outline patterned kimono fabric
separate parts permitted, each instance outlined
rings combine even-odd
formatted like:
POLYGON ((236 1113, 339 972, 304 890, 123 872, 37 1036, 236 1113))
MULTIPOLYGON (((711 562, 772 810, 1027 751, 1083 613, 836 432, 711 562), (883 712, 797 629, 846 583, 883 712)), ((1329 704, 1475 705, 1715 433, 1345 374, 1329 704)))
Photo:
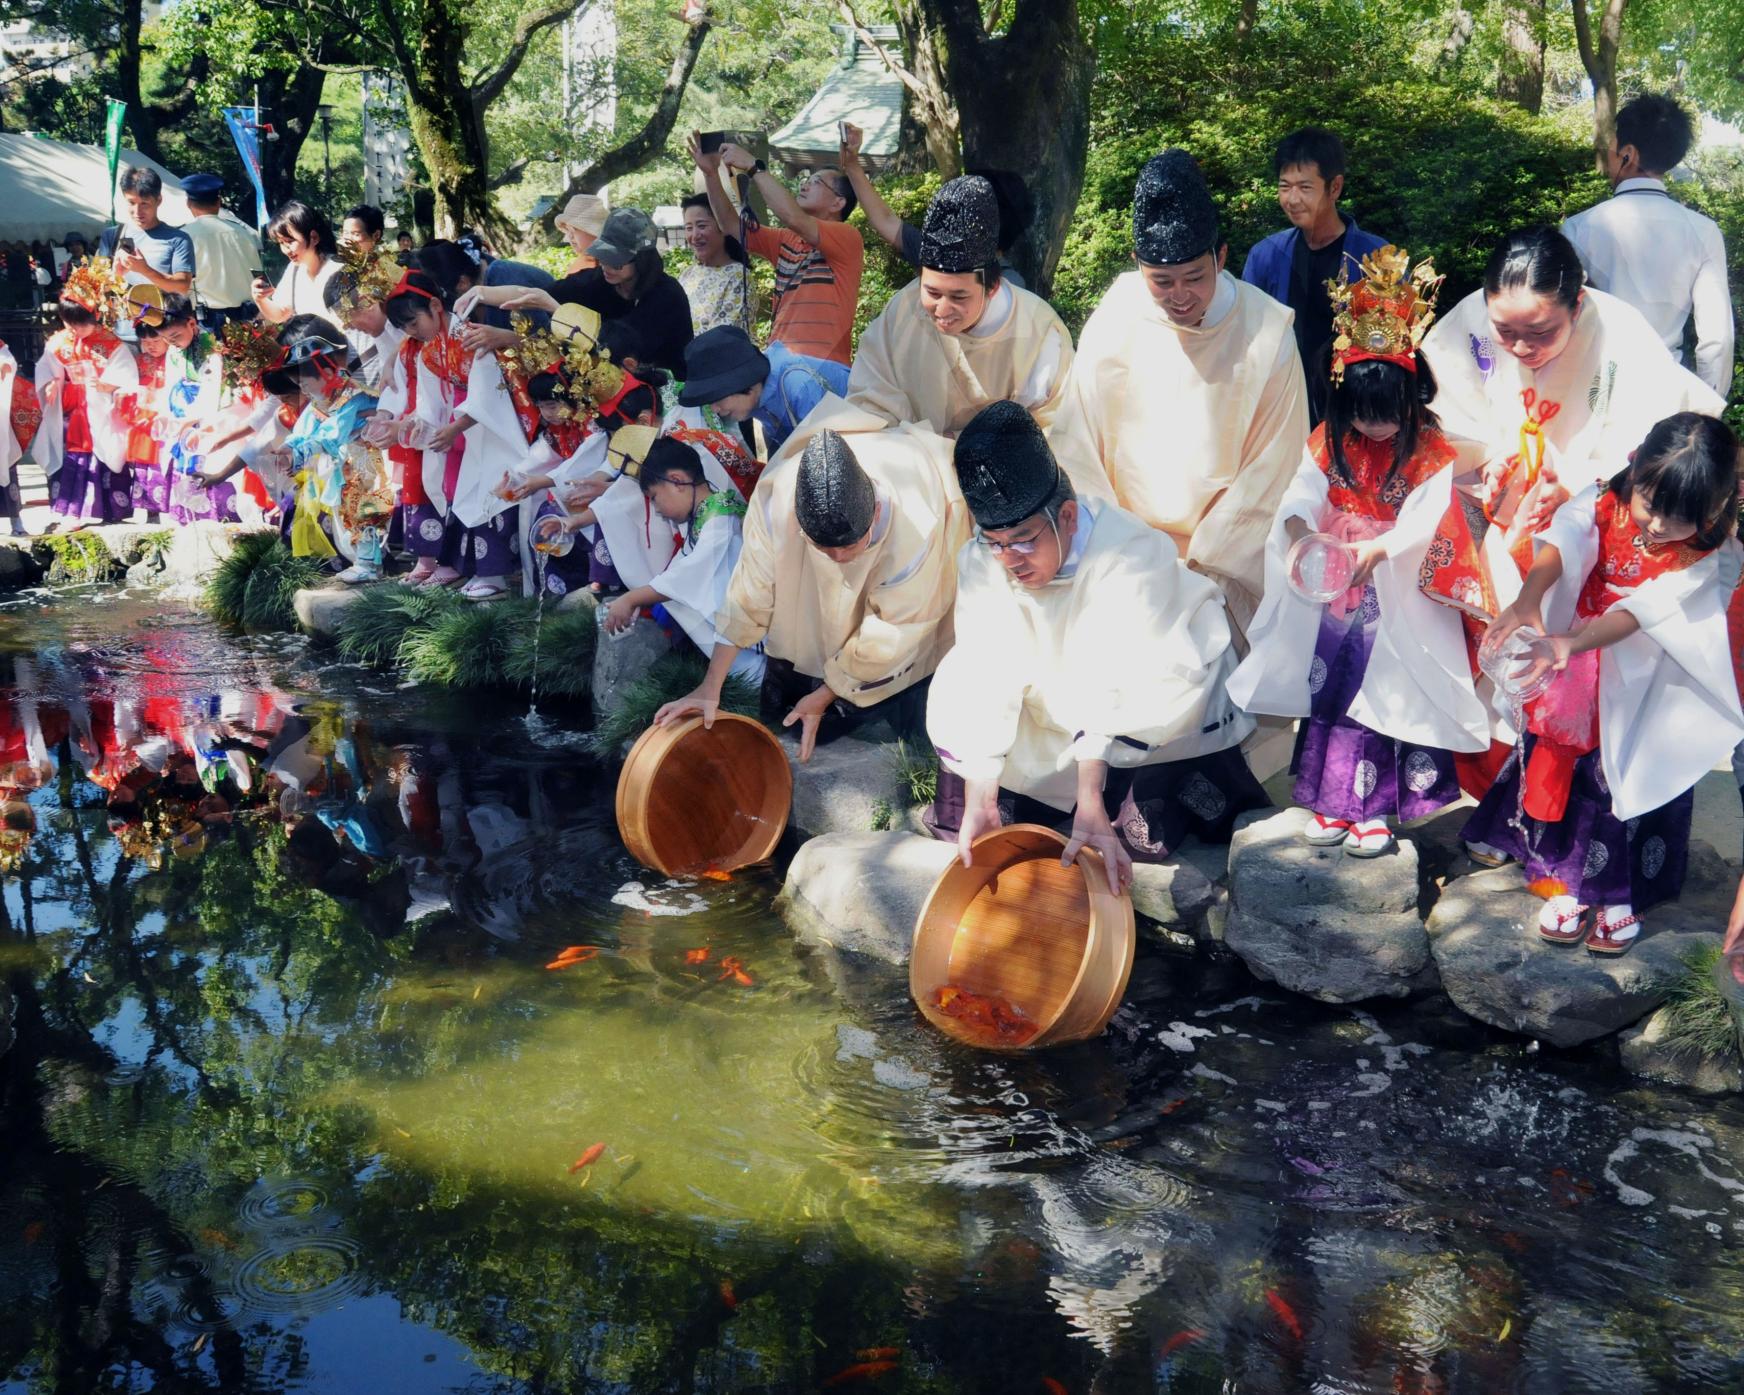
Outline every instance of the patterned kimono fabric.
MULTIPOLYGON (((1378 592, 1371 581, 1330 602, 1323 611, 1309 678, 1310 714, 1300 730, 1294 766, 1293 802, 1331 819, 1361 822, 1391 815, 1405 821, 1423 817, 1460 798, 1452 753, 1392 739, 1365 727, 1347 715, 1364 682, 1381 616, 1378 592)), ((1328 477, 1328 512, 1320 528, 1347 541, 1369 540, 1391 529, 1411 492, 1438 473, 1456 454, 1438 431, 1422 432, 1416 451, 1402 469, 1394 469, 1392 442, 1377 442, 1354 430, 1345 438, 1343 467, 1333 459, 1321 427, 1309 441, 1313 457, 1328 477)))
MULTIPOLYGON (((119 339, 100 325, 79 342, 65 329, 51 337, 48 347, 66 374, 60 384, 64 453, 52 509, 59 516, 100 523, 123 522, 132 512, 130 479, 125 467, 119 472, 111 471, 97 459, 88 414, 92 401, 87 384, 98 379, 113 354, 127 351, 119 339)), ((94 402, 102 410, 101 395, 94 402)))
MULTIPOLYGON (((219 522, 239 522, 235 501, 238 488, 232 479, 200 489, 196 483, 204 456, 186 452, 179 442, 169 445, 166 464, 169 483, 170 512, 180 525, 199 520, 219 522)), ((166 358, 164 405, 166 415, 175 427, 191 419, 199 408, 206 389, 200 379, 216 347, 215 337, 205 330, 200 332, 186 351, 172 348, 166 358)))
MULTIPOLYGON (((469 529, 455 517, 450 506, 444 525, 437 558, 440 565, 454 569, 464 577, 502 575, 508 570, 506 563, 500 571, 485 570, 481 563, 496 564, 499 550, 492 547, 489 528, 469 529)), ((424 365, 441 384, 449 421, 461 414, 466 399, 468 371, 471 357, 456 337, 444 331, 418 350, 424 365)), ((445 457, 442 485, 446 501, 451 506, 455 495, 465 449, 465 439, 458 436, 445 457)), ((503 540, 500 550, 506 553, 507 543, 503 540)))
MULTIPOLYGON (((429 499, 422 477, 423 451, 395 444, 389 448, 388 455, 400 479, 400 499, 403 535, 406 546, 420 559, 437 557, 441 551, 444 531, 444 516, 429 499)), ((406 416, 414 415, 417 407, 418 382, 417 365, 423 345, 408 336, 398 347, 402 378, 406 385, 406 416)))
MULTIPOLYGON (((535 552, 533 560, 539 587, 550 599, 559 599, 571 591, 588 586, 592 561, 592 548, 583 537, 573 534, 569 551, 563 554, 535 552)), ((543 426, 552 447, 560 460, 568 458, 580 449, 582 442, 591 431, 600 429, 595 423, 562 422, 543 426)), ((563 518, 567 514, 550 490, 535 512, 534 529, 547 517, 563 518)))
POLYGON ((163 394, 165 359, 139 356, 139 386, 129 411, 130 427, 126 455, 131 478, 131 508, 162 513, 170 508, 170 482, 168 470, 161 461, 162 446, 158 433, 161 429, 159 415, 164 409, 163 394))
MULTIPOLYGON (((11 429, 15 442, 26 445, 34 441, 42 420, 42 410, 34 383, 21 371, 13 375, 10 403, 0 403, 0 410, 7 411, 7 421, 0 424, 0 431, 11 429)), ((22 498, 15 464, 9 481, 4 488, 4 508, 0 509, 6 516, 16 519, 21 515, 22 498)))
MULTIPOLYGON (((1549 689, 1527 706, 1523 746, 1511 754, 1461 833, 1466 842, 1483 842, 1515 857, 1523 866, 1529 889, 1546 896, 1568 893, 1584 905, 1631 904, 1638 913, 1679 895, 1686 870, 1694 799, 1693 789, 1655 810, 1625 823, 1614 817, 1599 745, 1599 650, 1574 656, 1549 689)), ((1576 629, 1603 615, 1621 596, 1655 577, 1688 568, 1708 553, 1686 542, 1651 551, 1631 519, 1629 506, 1607 490, 1597 501, 1598 561, 1582 588, 1576 606, 1576 629)))
MULTIPOLYGON (((519 507, 504 508, 480 526, 464 528, 460 546, 460 561, 453 563, 464 575, 488 578, 504 578, 520 568, 519 507)), ((524 377, 498 354, 498 364, 505 387, 509 393, 522 437, 522 446, 530 446, 543 428, 539 412, 528 392, 524 377)), ((494 469, 494 462, 486 462, 481 468, 494 469)), ((513 461, 503 461, 502 467, 505 471, 513 461)))

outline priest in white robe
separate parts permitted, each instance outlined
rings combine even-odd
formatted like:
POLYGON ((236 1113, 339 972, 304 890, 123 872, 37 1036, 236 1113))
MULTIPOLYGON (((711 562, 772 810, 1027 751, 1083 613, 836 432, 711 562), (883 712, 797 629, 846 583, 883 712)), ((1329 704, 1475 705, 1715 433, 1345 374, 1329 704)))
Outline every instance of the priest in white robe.
POLYGON ((1254 724, 1229 699, 1225 683, 1236 663, 1223 599, 1214 583, 1183 566, 1170 539, 1111 501, 1078 497, 1039 429, 1016 403, 989 406, 963 431, 954 451, 960 486, 978 531, 957 556, 956 644, 940 664, 929 695, 927 726, 940 760, 939 796, 927 816, 935 835, 956 841, 967 864, 975 838, 1007 821, 1072 822, 1067 862, 1086 844, 1098 850, 1123 884, 1130 880, 1132 857, 1161 861, 1190 832, 1208 840, 1227 840, 1237 814, 1269 804, 1237 748, 1254 724))
POLYGON ((848 386, 848 401, 893 423, 913 422, 952 438, 991 401, 1015 400, 1045 427, 1052 421, 1063 396, 1073 358, 1070 334, 1056 312, 1042 299, 1002 278, 998 250, 999 214, 991 182, 973 174, 949 180, 931 201, 922 230, 918 277, 898 292, 860 338, 848 386))
POLYGON ((1290 309, 1229 274, 1217 212, 1197 166, 1186 152, 1173 148, 1149 161, 1139 179, 1134 204, 1135 270, 1117 279, 1084 328, 1068 389, 1050 430, 1052 445, 1080 495, 1109 497, 1169 537, 1188 566, 1218 582, 1238 636, 1244 634, 1263 593, 1265 543, 1280 498, 1295 473, 1309 429, 1307 393, 1290 309))
POLYGON ((795 432, 799 452, 768 467, 749 501, 742 545, 715 628, 720 635, 705 680, 693 693, 663 708, 656 720, 667 723, 695 711, 712 724, 723 682, 739 651, 763 643, 767 659, 762 691, 765 714, 800 729, 800 760, 808 760, 815 745, 871 720, 887 720, 901 734, 919 730, 926 684, 951 641, 954 554, 968 533, 967 515, 950 478, 950 443, 921 426, 889 426, 837 399, 827 399, 795 432))

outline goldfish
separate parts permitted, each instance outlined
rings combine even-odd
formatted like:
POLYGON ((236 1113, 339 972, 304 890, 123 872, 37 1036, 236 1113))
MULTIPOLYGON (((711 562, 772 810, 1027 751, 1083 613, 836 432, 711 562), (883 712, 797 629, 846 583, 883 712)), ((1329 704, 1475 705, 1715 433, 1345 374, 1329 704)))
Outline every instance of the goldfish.
POLYGON ((591 1165, 602 1155, 606 1147, 605 1142, 596 1142, 588 1148, 569 1168, 569 1173, 572 1174, 591 1165))
POLYGON ((753 980, 745 971, 742 961, 734 956, 725 956, 720 962, 722 972, 718 981, 723 981, 730 978, 742 986, 753 986, 753 980))
POLYGON ((234 1251, 237 1247, 235 1241, 222 1231, 211 1228, 204 1228, 199 1231, 199 1237, 207 1243, 229 1251, 234 1251))
POLYGON ((858 1361, 867 1362, 897 1360, 901 1354, 899 1348, 886 1346, 859 1350, 855 1354, 858 1361))
POLYGON ((1040 1028, 1020 1011, 1002 999, 976 994, 954 985, 944 985, 936 990, 935 1003, 944 1014, 962 1022, 980 1034, 1013 1046, 1025 1044, 1040 1028))
POLYGON ((881 1359, 881 1361, 859 1362, 845 1368, 822 1382, 825 1389, 858 1381, 867 1380, 897 1369, 899 1362, 881 1359))
POLYGON ((719 1287, 719 1294, 723 1304, 729 1311, 736 1311, 738 1303, 731 1280, 722 1280, 719 1287))
POLYGON ((685 951, 685 962, 689 965, 697 965, 707 962, 711 956, 711 950, 706 946, 685 951))
POLYGON ((1192 1329, 1185 1329, 1175 1334, 1166 1340, 1160 1350, 1159 1355, 1163 1357, 1167 1357, 1184 1347, 1202 1339, 1205 1335, 1203 1331, 1192 1329))
POLYGON ((699 875, 705 879, 724 882, 732 880, 731 873, 720 869, 711 867, 703 869, 699 875))
POLYGON ((1273 1289, 1268 1289, 1264 1294, 1266 1301, 1282 1324, 1295 1341, 1301 1342, 1304 1334, 1302 1325, 1298 1316, 1290 1304, 1273 1289))
POLYGON ((597 946, 572 946, 567 948, 554 960, 545 966, 547 970, 559 970, 590 961, 598 956, 599 950, 597 946))
POLYGON ((24 1226, 22 1233, 22 1239, 25 1246, 33 1246, 40 1240, 46 1229, 45 1223, 39 1220, 31 1222, 24 1226))
POLYGON ((1067 1390, 1063 1383, 1053 1377, 1042 1377, 1042 1384, 1048 1395, 1067 1395, 1067 1390))

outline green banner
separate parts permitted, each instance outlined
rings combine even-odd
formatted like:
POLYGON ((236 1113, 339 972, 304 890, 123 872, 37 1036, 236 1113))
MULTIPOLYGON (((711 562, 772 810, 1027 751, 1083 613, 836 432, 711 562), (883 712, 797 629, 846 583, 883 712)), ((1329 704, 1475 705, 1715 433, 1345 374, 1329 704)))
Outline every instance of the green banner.
POLYGON ((109 178, 110 199, 109 218, 113 223, 117 172, 119 163, 124 121, 127 104, 121 100, 109 99, 107 105, 107 118, 105 144, 109 178))

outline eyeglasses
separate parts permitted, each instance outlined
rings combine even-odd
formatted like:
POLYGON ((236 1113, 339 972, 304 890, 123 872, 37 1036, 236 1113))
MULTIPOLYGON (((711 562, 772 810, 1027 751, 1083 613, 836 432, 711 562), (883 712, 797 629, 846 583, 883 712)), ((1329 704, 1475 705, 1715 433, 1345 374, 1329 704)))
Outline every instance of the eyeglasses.
MULTIPOLYGON (((993 555, 997 557, 1008 551, 1017 556, 1030 556, 1036 552, 1044 533, 1039 531, 1028 539, 1000 542, 992 540, 981 530, 977 529, 975 535, 977 541, 993 555)), ((1050 529, 1054 529, 1056 540, 1058 536, 1056 525, 1050 516, 1047 521, 1050 529)))
POLYGON ((812 173, 805 182, 809 184, 820 184, 834 196, 846 199, 848 190, 834 183, 822 173, 812 173))

